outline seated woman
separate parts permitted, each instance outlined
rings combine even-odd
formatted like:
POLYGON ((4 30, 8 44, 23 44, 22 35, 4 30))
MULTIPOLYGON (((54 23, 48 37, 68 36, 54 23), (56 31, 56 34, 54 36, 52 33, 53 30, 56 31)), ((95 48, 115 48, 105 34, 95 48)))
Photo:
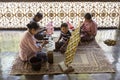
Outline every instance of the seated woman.
MULTIPOLYGON (((42 45, 36 45, 36 38, 35 40, 34 36, 37 32, 39 29, 39 24, 38 26, 36 22, 32 22, 28 24, 27 23, 27 28, 28 28, 24 33, 24 34, 21 40, 20 44, 19 48, 20 46, 19 56, 22 61, 27 61, 32 57, 37 55, 37 53, 41 51, 44 45, 48 43, 48 41, 42 41, 44 42, 40 44, 42 45)), ((41 58, 46 58, 46 54, 45 53, 41 53, 41 58)))
MULTIPOLYGON (((30 22, 30 23, 35 22, 39 25, 38 22, 42 20, 43 18, 43 14, 38 12, 37 12, 30 22)), ((43 28, 40 27, 39 29, 39 33, 41 33, 47 30, 46 29, 45 27, 43 28)))
POLYGON ((44 14, 37 12, 35 16, 34 16, 30 22, 30 23, 34 22, 38 23, 36 22, 39 22, 41 19, 42 21, 43 15, 44 14))
POLYGON ((80 29, 80 32, 81 42, 87 41, 91 41, 94 40, 97 33, 97 26, 96 21, 95 23, 92 19, 92 17, 90 13, 86 13, 84 17, 85 19, 85 20, 82 25, 80 29))

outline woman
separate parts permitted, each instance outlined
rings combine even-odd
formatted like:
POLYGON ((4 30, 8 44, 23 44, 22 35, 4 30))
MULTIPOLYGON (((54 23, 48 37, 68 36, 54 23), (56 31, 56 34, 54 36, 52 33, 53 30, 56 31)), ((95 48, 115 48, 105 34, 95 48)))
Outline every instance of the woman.
POLYGON ((37 13, 30 22, 31 23, 32 22, 36 22, 36 23, 43 19, 43 14, 38 12, 37 13))
MULTIPOLYGON (((36 56, 37 53, 42 50, 43 46, 49 42, 47 41, 42 41, 44 42, 40 45, 36 45, 36 40, 34 39, 34 35, 38 32, 39 28, 39 24, 38 26, 36 22, 32 22, 28 24, 27 25, 27 30, 25 31, 20 43, 20 47, 19 56, 22 61, 28 61, 31 57, 36 56)), ((43 54, 42 52, 43 56, 45 56, 44 52, 43 54)))
POLYGON ((82 25, 80 29, 80 34, 81 40, 82 42, 87 41, 89 41, 94 40, 97 33, 97 26, 96 21, 95 23, 92 19, 92 17, 90 13, 86 13, 84 17, 85 19, 85 20, 82 25))

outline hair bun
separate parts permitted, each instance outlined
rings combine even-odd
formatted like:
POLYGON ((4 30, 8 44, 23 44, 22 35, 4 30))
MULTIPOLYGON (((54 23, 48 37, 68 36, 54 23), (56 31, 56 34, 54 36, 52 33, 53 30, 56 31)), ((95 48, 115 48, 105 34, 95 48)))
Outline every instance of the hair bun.
POLYGON ((27 28, 30 28, 31 26, 29 22, 27 25, 27 28))
POLYGON ((26 28, 33 29, 37 30, 39 27, 39 25, 35 22, 30 22, 32 23, 28 23, 26 26, 28 27, 26 28))

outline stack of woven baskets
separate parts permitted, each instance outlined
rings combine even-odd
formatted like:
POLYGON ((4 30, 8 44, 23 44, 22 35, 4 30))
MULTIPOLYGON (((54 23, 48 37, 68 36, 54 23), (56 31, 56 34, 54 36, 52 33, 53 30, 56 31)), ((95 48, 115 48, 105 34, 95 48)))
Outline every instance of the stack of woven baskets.
POLYGON ((116 45, 116 41, 114 40, 108 39, 104 41, 105 44, 109 46, 113 46, 116 45))

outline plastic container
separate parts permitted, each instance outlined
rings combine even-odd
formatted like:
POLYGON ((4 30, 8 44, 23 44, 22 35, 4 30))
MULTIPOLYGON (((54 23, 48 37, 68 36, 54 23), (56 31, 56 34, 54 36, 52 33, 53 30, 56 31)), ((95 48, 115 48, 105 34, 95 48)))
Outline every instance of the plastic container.
POLYGON ((42 60, 41 59, 36 57, 32 57, 29 61, 29 62, 31 65, 33 70, 38 71, 41 69, 41 62, 42 60))

